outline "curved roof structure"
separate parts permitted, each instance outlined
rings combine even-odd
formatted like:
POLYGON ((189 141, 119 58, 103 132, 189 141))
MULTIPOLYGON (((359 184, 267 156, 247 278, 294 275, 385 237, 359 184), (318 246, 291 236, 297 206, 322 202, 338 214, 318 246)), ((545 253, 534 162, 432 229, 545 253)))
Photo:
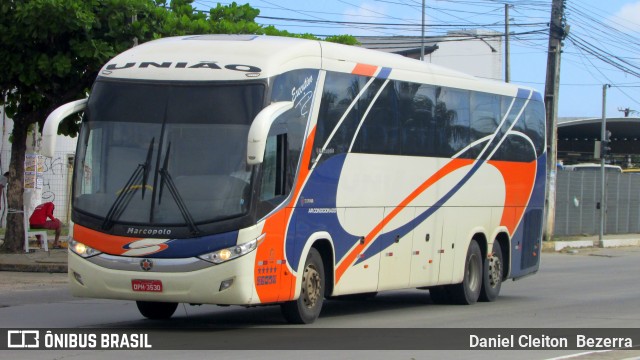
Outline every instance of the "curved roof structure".
MULTIPOLYGON (((594 158, 595 141, 601 140, 601 132, 602 118, 559 118, 558 123, 558 158, 568 163, 593 162, 594 158)), ((618 117, 616 118, 607 118, 607 130, 611 132, 611 142, 610 146, 613 163, 627 165, 631 162, 640 163, 633 159, 640 154, 640 117, 618 117)))

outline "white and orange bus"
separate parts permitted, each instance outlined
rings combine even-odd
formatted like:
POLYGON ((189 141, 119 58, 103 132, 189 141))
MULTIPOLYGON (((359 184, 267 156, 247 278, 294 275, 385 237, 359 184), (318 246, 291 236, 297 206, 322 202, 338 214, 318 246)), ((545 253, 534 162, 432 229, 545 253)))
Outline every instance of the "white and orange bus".
POLYGON ((143 316, 150 318, 171 318, 178 303, 243 305, 280 304, 287 321, 310 324, 318 317, 325 298, 353 294, 372 295, 379 291, 409 288, 428 288, 434 303, 470 303, 496 300, 503 281, 537 272, 539 264, 545 188, 545 119, 541 95, 532 89, 477 78, 396 55, 318 41, 250 35, 205 35, 162 39, 139 45, 115 57, 101 69, 89 98, 64 105, 48 116, 43 133, 42 153, 53 154, 58 123, 71 114, 84 111, 74 167, 72 226, 69 259, 70 286, 74 296, 134 300, 143 316))

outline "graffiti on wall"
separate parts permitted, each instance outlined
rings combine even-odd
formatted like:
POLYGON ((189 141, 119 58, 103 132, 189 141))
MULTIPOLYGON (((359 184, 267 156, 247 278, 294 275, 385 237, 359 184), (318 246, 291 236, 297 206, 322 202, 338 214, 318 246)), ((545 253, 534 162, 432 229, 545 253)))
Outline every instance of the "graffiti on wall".
POLYGON ((66 174, 66 165, 64 160, 60 157, 56 157, 54 158, 45 158, 44 167, 45 168, 44 173, 48 173, 52 175, 56 175, 65 176, 66 174))
POLYGON ((67 178, 68 176, 67 161, 64 154, 54 156, 53 158, 45 158, 44 165, 42 194, 41 196, 42 202, 53 202, 55 205, 55 216, 64 222, 68 221, 67 216, 68 203, 69 199, 67 185, 67 178))

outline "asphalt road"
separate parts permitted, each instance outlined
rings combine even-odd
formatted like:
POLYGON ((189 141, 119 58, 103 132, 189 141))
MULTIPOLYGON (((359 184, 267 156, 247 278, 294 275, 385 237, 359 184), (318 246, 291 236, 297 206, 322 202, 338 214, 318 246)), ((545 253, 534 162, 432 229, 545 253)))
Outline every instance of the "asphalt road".
MULTIPOLYGON (((480 303, 470 306, 436 305, 431 302, 428 291, 410 290, 381 293, 375 299, 367 301, 327 301, 320 317, 315 323, 303 328, 357 328, 462 328, 466 329, 491 328, 640 328, 640 248, 625 248, 588 251, 572 254, 544 253, 539 274, 517 281, 504 283, 500 297, 495 303, 480 303)), ((240 328, 239 333, 251 334, 252 329, 269 328, 285 329, 292 326, 285 323, 277 306, 251 308, 181 305, 171 321, 150 321, 142 318, 133 302, 92 299, 79 299, 69 296, 65 286, 66 280, 63 274, 38 274, 0 273, 0 328, 74 328, 149 329, 157 328, 183 330, 205 328, 219 333, 220 328, 240 328)), ((494 358, 546 359, 580 353, 573 350, 519 351, 429 351, 407 350, 381 351, 306 351, 305 358, 348 359, 365 357, 377 359, 412 359, 435 358, 461 359, 494 358)), ((74 351, 34 352, 11 351, 1 355, 9 355, 13 359, 46 359, 72 356, 79 359, 99 359, 116 356, 113 351, 101 352, 74 351)), ((300 359, 299 351, 249 351, 217 350, 214 358, 243 359, 261 358, 300 359)), ((640 358, 639 350, 597 353, 581 355, 581 359, 617 359, 640 358)), ((135 352, 135 358, 184 358, 184 351, 135 352)), ((211 358, 211 351, 189 352, 189 358, 211 358)), ((248 349, 252 339, 248 336, 248 349)))

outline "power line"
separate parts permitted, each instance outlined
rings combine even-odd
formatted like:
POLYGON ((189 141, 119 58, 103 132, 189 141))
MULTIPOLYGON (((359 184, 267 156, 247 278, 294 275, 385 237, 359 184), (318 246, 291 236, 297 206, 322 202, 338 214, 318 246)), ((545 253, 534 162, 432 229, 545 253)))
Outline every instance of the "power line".
MULTIPOLYGON (((390 23, 368 22, 344 21, 326 20, 304 19, 280 17, 268 16, 257 16, 257 18, 273 20, 287 21, 309 23, 331 24, 352 25, 369 25, 373 26, 398 27, 420 27, 422 24, 402 23, 390 23)), ((468 23, 464 24, 425 24, 425 27, 438 28, 463 28, 471 26, 489 27, 504 28, 504 24, 497 23, 489 24, 479 24, 468 23)), ((545 25, 548 23, 540 22, 535 23, 526 23, 514 25, 521 27, 528 27, 545 25)))

